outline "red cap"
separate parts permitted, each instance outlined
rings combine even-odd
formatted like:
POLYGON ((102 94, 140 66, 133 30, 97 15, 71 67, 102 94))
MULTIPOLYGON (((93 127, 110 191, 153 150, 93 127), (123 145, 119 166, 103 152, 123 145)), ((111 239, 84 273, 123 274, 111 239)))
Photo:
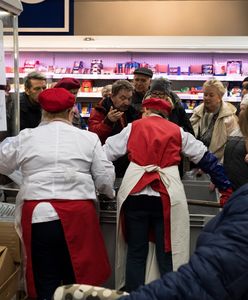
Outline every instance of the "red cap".
POLYGON ((42 108, 43 109, 48 112, 59 112, 73 107, 75 103, 75 96, 65 89, 63 88, 50 88, 41 92, 38 97, 39 102, 42 108))
POLYGON ((171 103, 163 99, 155 98, 151 98, 144 100, 142 103, 142 107, 145 107, 149 109, 152 109, 166 113, 166 115, 169 115, 171 113, 172 107, 171 103))
POLYGON ((79 89, 80 87, 80 81, 74 78, 62 78, 62 79, 58 81, 54 87, 57 88, 64 88, 68 90, 75 89, 79 89))

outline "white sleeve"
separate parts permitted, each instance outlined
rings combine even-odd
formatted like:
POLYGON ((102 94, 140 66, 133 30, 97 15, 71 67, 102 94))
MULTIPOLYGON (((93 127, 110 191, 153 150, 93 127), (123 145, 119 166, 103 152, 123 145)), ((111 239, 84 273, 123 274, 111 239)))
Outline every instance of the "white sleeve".
POLYGON ((3 175, 8 175, 10 174, 19 168, 17 161, 19 142, 19 140, 18 136, 14 136, 16 137, 9 137, 5 139, 1 144, 0 142, 0 173, 5 174, 3 175))
POLYGON ((93 154, 93 158, 91 168, 92 177, 94 181, 95 185, 96 188, 99 193, 104 194, 111 199, 115 197, 114 185, 115 177, 115 170, 113 165, 112 162, 107 159, 105 152, 104 153, 99 137, 95 146, 93 154))
POLYGON ((127 144, 129 136, 131 131, 132 125, 130 122, 120 133, 112 136, 108 138, 103 146, 103 147, 108 159, 111 161, 115 161, 116 160, 127 153, 127 144))
POLYGON ((206 146, 200 141, 196 139, 193 135, 187 132, 186 132, 181 128, 180 127, 181 132, 182 142, 182 154, 183 154, 190 159, 193 163, 197 164, 208 150, 206 146))

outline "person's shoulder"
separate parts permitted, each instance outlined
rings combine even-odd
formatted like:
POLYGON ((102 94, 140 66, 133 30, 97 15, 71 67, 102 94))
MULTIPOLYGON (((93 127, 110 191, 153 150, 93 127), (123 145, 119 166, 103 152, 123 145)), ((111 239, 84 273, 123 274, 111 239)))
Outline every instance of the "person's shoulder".
POLYGON ((226 114, 236 114, 237 110, 237 109, 232 103, 223 101, 222 108, 223 113, 226 114))

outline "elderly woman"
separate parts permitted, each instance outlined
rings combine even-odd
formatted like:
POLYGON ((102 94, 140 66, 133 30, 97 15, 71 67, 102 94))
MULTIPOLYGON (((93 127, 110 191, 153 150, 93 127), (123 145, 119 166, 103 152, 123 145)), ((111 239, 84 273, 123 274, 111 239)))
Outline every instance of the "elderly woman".
POLYGON ((17 197, 16 218, 17 229, 25 246, 27 293, 30 298, 41 299, 51 299, 55 289, 62 283, 87 282, 91 284, 102 284, 110 274, 110 268, 94 204, 96 200, 96 189, 110 198, 114 198, 113 185, 115 177, 113 164, 108 161, 102 149, 100 141, 96 134, 73 127, 71 123, 75 96, 63 88, 51 88, 40 93, 39 102, 43 110, 43 122, 36 128, 22 130, 18 136, 8 138, 0 144, 0 172, 7 175, 19 168, 24 178, 17 197))
POLYGON ((203 91, 204 95, 203 99, 203 103, 195 108, 191 117, 190 120, 194 130, 195 136, 200 140, 207 146, 209 150, 215 154, 220 161, 224 160, 223 159, 225 145, 228 137, 234 129, 238 127, 238 119, 236 115, 236 109, 231 103, 225 102, 222 99, 225 93, 225 88, 222 83, 218 80, 214 79, 210 79, 203 84, 203 91))

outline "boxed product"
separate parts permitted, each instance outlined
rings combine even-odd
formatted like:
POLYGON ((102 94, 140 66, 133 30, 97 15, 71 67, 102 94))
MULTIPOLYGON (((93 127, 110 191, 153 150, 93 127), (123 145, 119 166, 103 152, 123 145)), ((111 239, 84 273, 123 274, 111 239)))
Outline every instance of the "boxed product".
POLYGON ((193 75, 202 74, 202 65, 190 65, 190 74, 193 75))
POLYGON ((226 62, 215 62, 214 67, 214 75, 221 76, 222 76, 226 75, 226 62))
POLYGON ((169 70, 169 74, 172 75, 180 75, 181 71, 179 66, 175 67, 171 67, 170 65, 169 70))
POLYGON ((158 73, 163 73, 168 74, 169 66, 168 64, 163 64, 165 65, 161 64, 156 64, 155 67, 155 72, 158 73))
POLYGON ((203 64, 202 67, 202 74, 206 75, 210 75, 213 74, 213 64, 203 64))
POLYGON ((226 73, 229 75, 232 74, 241 74, 242 62, 243 61, 227 61, 226 73))
POLYGON ((0 299, 9 300, 13 298, 16 294, 18 290, 19 283, 20 265, 15 265, 8 248, 4 246, 0 246, 0 299))

